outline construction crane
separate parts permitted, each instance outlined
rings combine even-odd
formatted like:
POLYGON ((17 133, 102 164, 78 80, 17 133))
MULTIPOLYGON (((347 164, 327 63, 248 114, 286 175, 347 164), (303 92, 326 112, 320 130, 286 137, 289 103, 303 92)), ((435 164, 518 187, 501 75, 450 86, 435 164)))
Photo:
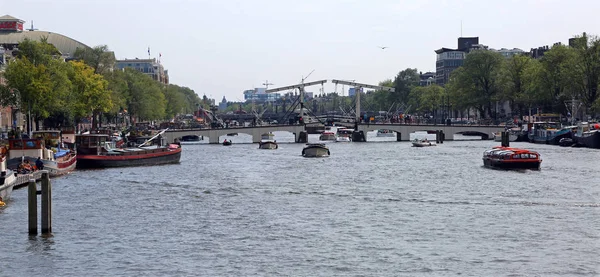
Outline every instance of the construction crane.
POLYGON ((300 118, 304 118, 304 88, 309 86, 318 85, 322 85, 328 81, 326 80, 319 80, 321 81, 316 81, 294 85, 282 87, 271 89, 266 90, 267 93, 289 90, 299 89, 300 95, 299 99, 300 103, 300 118))
POLYGON ((356 100, 355 117, 355 130, 359 129, 358 128, 358 124, 360 121, 360 93, 362 89, 363 88, 367 88, 387 91, 391 92, 395 92, 395 89, 391 87, 388 87, 373 85, 359 83, 340 80, 334 80, 336 79, 330 81, 336 85, 339 84, 353 86, 355 89, 356 100))

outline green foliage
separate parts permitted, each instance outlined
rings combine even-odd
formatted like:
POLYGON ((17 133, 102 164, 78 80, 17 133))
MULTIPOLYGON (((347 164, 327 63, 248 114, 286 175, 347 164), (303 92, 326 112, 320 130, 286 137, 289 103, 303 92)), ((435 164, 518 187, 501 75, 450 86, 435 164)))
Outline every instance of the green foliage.
POLYGON ((75 105, 78 109, 78 116, 86 116, 87 111, 98 112, 108 112, 113 106, 112 99, 110 93, 107 89, 108 83, 103 77, 102 75, 95 73, 93 68, 79 61, 70 61, 69 64, 73 67, 71 78, 73 85, 73 89, 76 98, 75 105))
POLYGON ((467 54, 462 67, 452 72, 448 88, 452 96, 451 99, 456 102, 453 106, 457 106, 463 108, 475 108, 488 118, 492 116, 492 103, 496 101, 500 100, 500 93, 502 90, 502 83, 501 76, 504 60, 503 56, 496 52, 485 50, 476 50, 467 54))
POLYGON ((166 101, 160 84, 152 79, 151 77, 133 69, 125 69, 125 80, 127 84, 127 93, 128 97, 127 102, 128 111, 131 116, 136 117, 141 121, 148 120, 153 120, 164 119, 166 114, 166 101))
POLYGON ((425 112, 433 112, 436 110, 440 109, 444 102, 447 95, 445 89, 438 85, 432 85, 424 87, 416 87, 413 91, 415 98, 419 99, 418 111, 425 112))
POLYGON ((411 89, 419 85, 420 78, 417 69, 406 68, 407 69, 400 71, 394 80, 394 84, 395 92, 390 93, 390 97, 389 99, 390 103, 405 104, 409 102, 409 98, 411 89))
POLYGON ((83 61, 86 64, 93 68, 94 73, 105 75, 113 70, 116 60, 113 52, 109 50, 108 46, 104 45, 100 45, 92 48, 77 48, 73 56, 74 59, 83 61))

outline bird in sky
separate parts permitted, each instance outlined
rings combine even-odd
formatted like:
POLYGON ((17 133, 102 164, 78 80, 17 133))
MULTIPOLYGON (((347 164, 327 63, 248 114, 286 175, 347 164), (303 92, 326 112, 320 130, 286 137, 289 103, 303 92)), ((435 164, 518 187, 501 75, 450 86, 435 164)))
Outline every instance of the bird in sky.
POLYGON ((386 46, 379 46, 377 47, 383 50, 384 50, 389 47, 386 46))

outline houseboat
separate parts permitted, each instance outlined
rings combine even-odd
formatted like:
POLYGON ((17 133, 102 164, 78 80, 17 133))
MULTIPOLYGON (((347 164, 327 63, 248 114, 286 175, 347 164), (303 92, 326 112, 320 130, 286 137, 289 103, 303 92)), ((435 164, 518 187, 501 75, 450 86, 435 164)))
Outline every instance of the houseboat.
POLYGON ((302 152, 302 156, 305 157, 326 157, 330 156, 330 152, 328 148, 325 144, 321 143, 310 143, 305 145, 307 146, 303 148, 302 152))
POLYGON ((18 172, 19 166, 27 161, 32 165, 36 165, 36 160, 39 158, 43 164, 43 169, 49 172, 50 177, 56 177, 71 172, 76 168, 77 160, 77 156, 74 150, 65 148, 64 149, 59 130, 48 130, 46 131, 36 131, 32 133, 33 138, 23 139, 24 138, 9 139, 8 156, 7 167, 18 172))
POLYGON ((577 131, 573 137, 574 141, 577 146, 591 148, 600 149, 600 124, 596 123, 595 124, 591 124, 587 122, 582 122, 578 127, 577 131))
POLYGON ((116 148, 112 148, 110 137, 105 134, 89 134, 76 136, 77 152, 77 168, 102 168, 157 165, 166 164, 179 163, 181 155, 181 147, 179 144, 159 145, 150 145, 150 142, 162 135, 164 131, 160 133, 141 144, 136 147, 116 148))
POLYGON ((526 169, 539 170, 542 161, 539 153, 524 149, 505 147, 494 147, 493 149, 487 150, 483 153, 483 163, 485 167, 500 169, 526 169))

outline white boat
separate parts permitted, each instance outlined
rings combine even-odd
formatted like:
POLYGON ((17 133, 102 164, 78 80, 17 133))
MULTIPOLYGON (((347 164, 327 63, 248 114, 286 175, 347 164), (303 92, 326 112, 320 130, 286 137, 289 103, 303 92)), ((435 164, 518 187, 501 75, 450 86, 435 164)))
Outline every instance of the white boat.
POLYGON ((187 135, 182 137, 181 137, 180 141, 179 141, 181 145, 189 145, 200 144, 203 139, 204 138, 197 135, 187 135))
POLYGON ((324 141, 335 141, 337 137, 336 134, 336 133, 330 131, 326 131, 320 134, 322 135, 319 136, 319 140, 324 141))
POLYGON ((305 157, 326 157, 330 156, 330 152, 328 148, 325 144, 319 143, 309 143, 302 151, 302 156, 305 157))
POLYGON ((436 146, 436 142, 430 141, 426 139, 416 139, 412 141, 413 146, 416 147, 421 147, 436 146))
POLYGON ((278 149, 278 145, 276 141, 274 140, 261 140, 261 141, 259 144, 259 149, 278 149))
POLYGON ((344 128, 341 128, 337 129, 337 135, 336 142, 349 142, 351 141, 351 137, 353 133, 354 129, 344 128))
POLYGON ((274 138, 274 134, 271 132, 267 133, 265 133, 261 134, 261 140, 273 140, 274 138))
POLYGON ((19 173, 31 170, 26 168, 24 169, 20 168, 28 163, 32 168, 35 164, 37 170, 38 165, 36 163, 38 157, 43 165, 43 169, 49 171, 50 177, 54 177, 66 174, 74 170, 77 162, 77 156, 74 150, 61 147, 59 131, 49 130, 45 131, 37 131, 33 133, 36 138, 24 139, 9 139, 9 149, 8 154, 7 167, 19 173))
POLYGON ((350 137, 346 136, 339 136, 336 138, 336 142, 351 142, 351 141, 350 137))
POLYGON ((7 150, 3 146, 0 150, 0 206, 4 206, 4 202, 10 198, 14 185, 16 178, 15 174, 7 168, 7 150))
POLYGON ((394 137, 396 136, 395 132, 390 130, 384 129, 378 129, 377 132, 376 136, 379 137, 394 137))

